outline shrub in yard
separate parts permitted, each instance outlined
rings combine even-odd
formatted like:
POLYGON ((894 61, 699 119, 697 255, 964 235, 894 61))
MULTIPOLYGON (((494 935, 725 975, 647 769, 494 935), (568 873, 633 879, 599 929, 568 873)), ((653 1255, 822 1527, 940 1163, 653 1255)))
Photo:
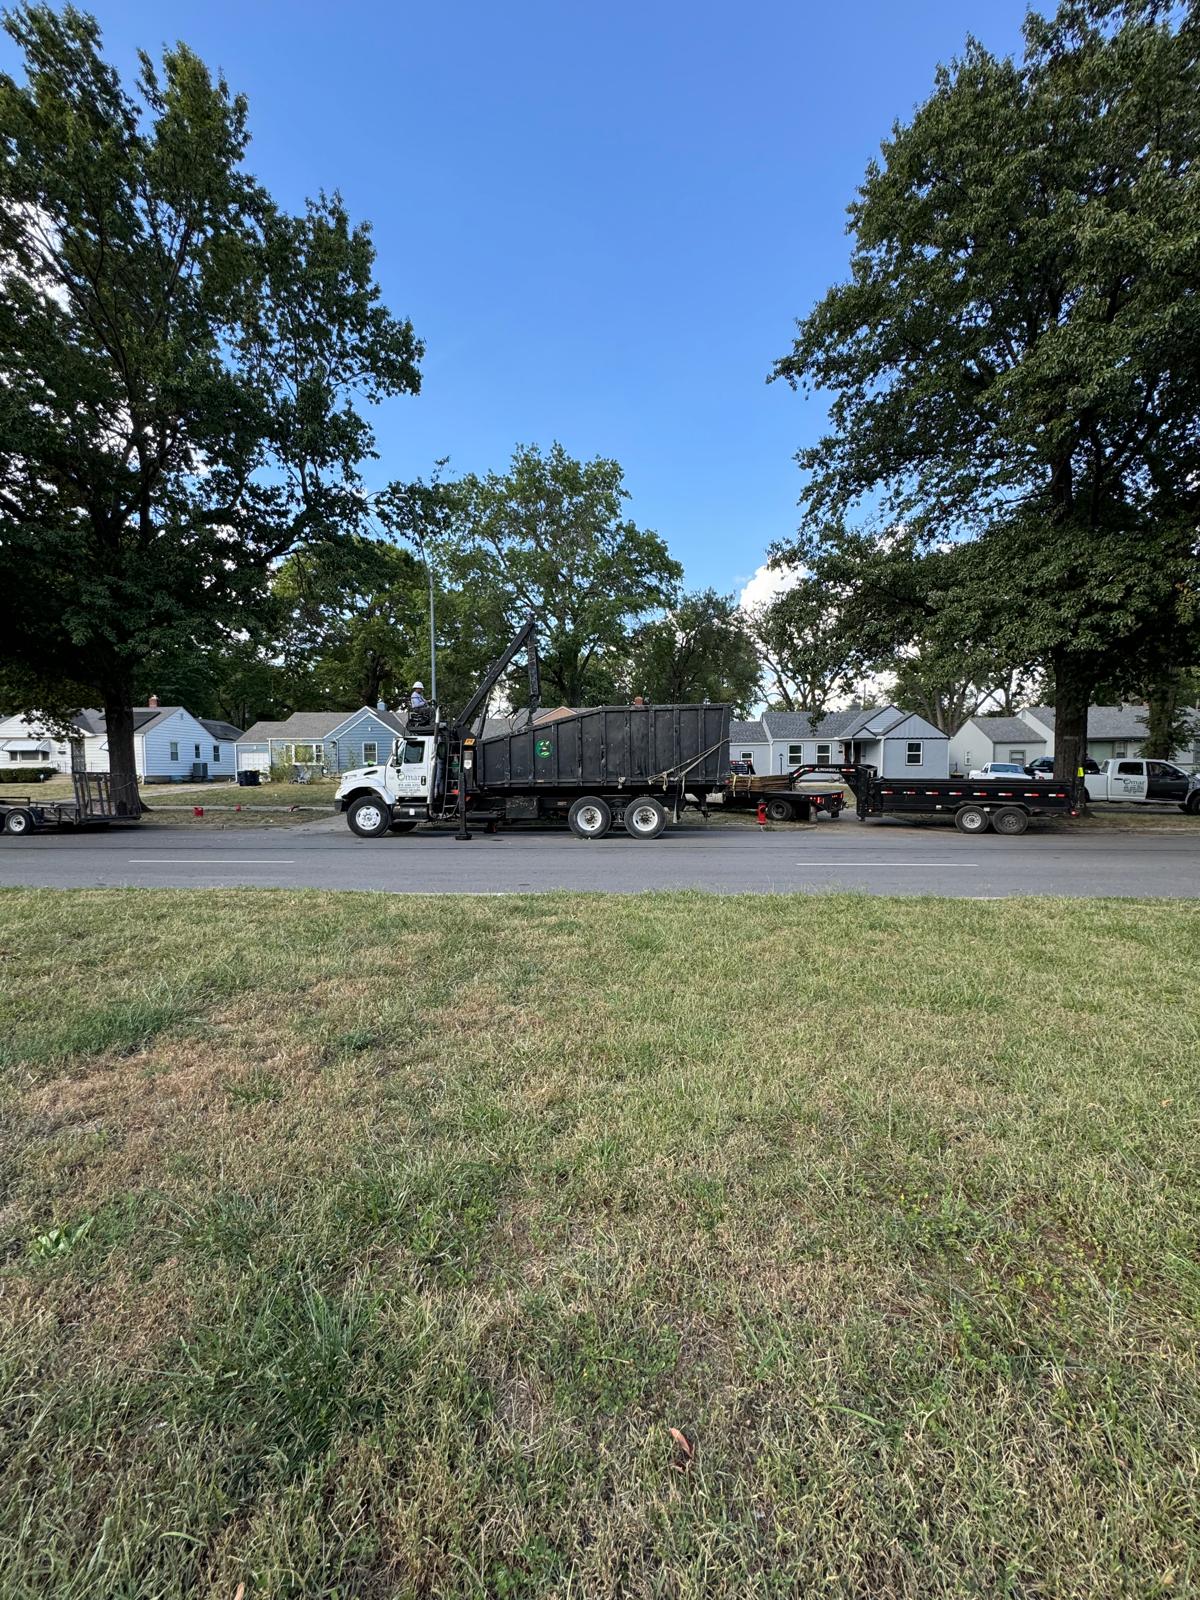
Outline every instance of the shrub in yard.
POLYGON ((8 767, 0 768, 0 783, 15 784, 25 784, 47 780, 56 775, 56 769, 51 766, 30 766, 17 765, 8 767))

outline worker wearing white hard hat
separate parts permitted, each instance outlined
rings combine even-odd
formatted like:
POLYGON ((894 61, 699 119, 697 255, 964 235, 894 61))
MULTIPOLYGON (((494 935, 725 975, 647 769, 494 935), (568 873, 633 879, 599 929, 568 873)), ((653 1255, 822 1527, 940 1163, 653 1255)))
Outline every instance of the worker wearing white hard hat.
POLYGON ((423 706, 427 703, 423 691, 424 685, 419 679, 413 684, 409 699, 409 705, 413 708, 423 706))

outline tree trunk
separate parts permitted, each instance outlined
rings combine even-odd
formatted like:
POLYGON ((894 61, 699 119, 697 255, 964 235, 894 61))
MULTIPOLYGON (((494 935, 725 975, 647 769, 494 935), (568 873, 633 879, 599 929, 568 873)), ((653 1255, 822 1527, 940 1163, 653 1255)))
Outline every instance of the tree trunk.
POLYGON ((1087 718, 1094 682, 1094 674, 1080 658, 1065 652, 1055 653, 1053 664, 1056 691, 1054 777, 1061 781, 1074 781, 1080 773, 1087 748, 1087 718))
POLYGON ((109 762, 110 792, 115 813, 119 816, 140 817, 142 809, 138 788, 134 746, 134 732, 131 683, 125 682, 105 690, 104 705, 109 762))
POLYGON ((1167 668, 1151 687, 1148 697, 1148 735, 1141 747, 1141 753, 1145 758, 1170 761, 1173 757, 1176 745, 1180 742, 1179 711, 1182 683, 1182 672, 1177 668, 1167 668))

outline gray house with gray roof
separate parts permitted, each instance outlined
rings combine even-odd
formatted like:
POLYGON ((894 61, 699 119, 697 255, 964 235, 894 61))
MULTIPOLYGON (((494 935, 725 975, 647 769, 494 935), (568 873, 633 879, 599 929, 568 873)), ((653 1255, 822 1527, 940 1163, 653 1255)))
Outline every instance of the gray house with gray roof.
POLYGON ((404 731, 400 717, 387 709, 362 707, 355 711, 296 712, 284 721, 257 721, 237 742, 237 770, 256 770, 267 774, 272 767, 300 767, 323 772, 336 773, 388 760, 395 738, 404 731))
POLYGON ((874 766, 884 777, 946 777, 949 771, 949 742, 946 735, 925 719, 892 705, 866 710, 860 708, 832 711, 816 721, 806 713, 768 711, 752 721, 734 721, 730 728, 730 755, 733 760, 752 760, 757 774, 785 772, 801 764, 837 765, 854 762, 874 766))

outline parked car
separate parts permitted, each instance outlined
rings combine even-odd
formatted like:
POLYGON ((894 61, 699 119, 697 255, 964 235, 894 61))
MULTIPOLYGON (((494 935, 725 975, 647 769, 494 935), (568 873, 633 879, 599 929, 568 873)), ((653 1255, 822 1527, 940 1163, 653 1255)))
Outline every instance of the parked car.
POLYGON ((984 764, 981 768, 970 771, 969 776, 971 780, 1022 778, 1027 776, 1026 769, 1018 763, 993 761, 984 764))
MULTIPOLYGON (((1054 760, 1052 756, 1042 756, 1027 764, 1024 770, 1030 776, 1037 778, 1053 778, 1054 760)), ((1085 757, 1082 762, 1085 774, 1098 773, 1100 769, 1098 764, 1092 757, 1085 757)))

